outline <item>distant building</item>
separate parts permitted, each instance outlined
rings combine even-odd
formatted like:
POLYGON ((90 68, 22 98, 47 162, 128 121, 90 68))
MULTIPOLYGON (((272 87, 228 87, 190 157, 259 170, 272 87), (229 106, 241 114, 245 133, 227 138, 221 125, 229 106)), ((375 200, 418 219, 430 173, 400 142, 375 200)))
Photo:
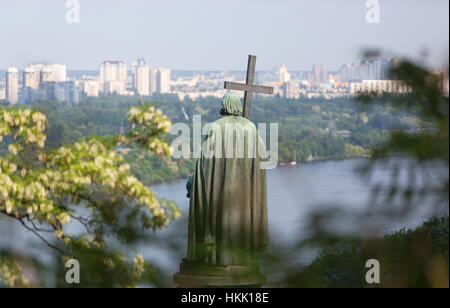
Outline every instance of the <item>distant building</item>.
POLYGON ((22 105, 31 104, 36 101, 39 100, 39 90, 34 90, 33 88, 29 87, 22 87, 20 91, 19 98, 19 103, 22 105))
POLYGON ((89 97, 97 97, 99 96, 99 92, 103 92, 100 90, 104 88, 103 83, 103 82, 96 80, 87 80, 82 82, 82 88, 84 93, 89 97))
POLYGON ((282 65, 277 69, 276 74, 278 78, 278 81, 282 83, 283 84, 287 82, 291 81, 291 75, 288 71, 286 65, 282 65))
POLYGON ((336 85, 337 84, 341 83, 341 78, 340 74, 329 74, 328 79, 329 79, 329 83, 336 85))
POLYGON ((108 94, 116 93, 123 96, 126 92, 127 76, 127 68, 123 61, 104 61, 100 67, 100 79, 103 83, 104 87, 103 91, 108 94))
POLYGON ((318 84, 323 83, 327 83, 329 82, 328 75, 328 66, 326 65, 314 65, 313 68, 313 75, 314 81, 312 82, 318 84))
MULTIPOLYGON (((282 83, 277 81, 278 82, 262 82, 261 85, 271 87, 273 87, 274 91, 273 96, 276 97, 282 97, 284 96, 283 85, 282 83)), ((263 94, 261 94, 256 94, 256 96, 259 96, 263 94)))
POLYGON ((45 64, 39 63, 37 64, 33 64, 29 65, 24 69, 23 74, 23 85, 24 87, 28 87, 35 90, 38 90, 41 79, 41 71, 45 66, 45 64))
POLYGON ((315 84, 315 77, 313 72, 308 71, 307 73, 306 71, 306 80, 310 85, 315 84))
POLYGON ((23 72, 23 86, 31 88, 36 91, 39 90, 40 84, 42 82, 65 82, 67 79, 66 65, 37 63, 35 64, 31 64, 26 67, 23 72))
POLYGON ((47 100, 62 101, 74 103, 79 103, 79 90, 74 81, 67 81, 65 82, 45 82, 41 83, 41 86, 39 92, 39 100, 47 100))
POLYGON ((45 65, 40 72, 41 78, 40 77, 40 82, 65 82, 67 79, 66 67, 65 65, 55 64, 51 64, 49 65, 45 65))
POLYGON ((360 83, 350 83, 350 92, 352 95, 356 95, 364 93, 372 93, 381 94, 385 93, 396 94, 401 94, 412 93, 412 88, 403 81, 395 80, 364 80, 360 83))
POLYGON ((157 70, 155 69, 151 69, 150 72, 150 95, 152 95, 157 92, 157 70))
POLYGON ((171 70, 169 69, 163 68, 159 67, 161 68, 153 69, 151 71, 150 85, 150 90, 151 94, 156 93, 164 94, 171 93, 171 70))
POLYGON ((18 104, 19 100, 19 72, 17 68, 13 67, 9 67, 6 72, 6 99, 11 105, 15 105, 18 104))
POLYGON ((140 95, 142 95, 146 96, 150 95, 150 70, 146 63, 144 59, 140 58, 132 65, 132 82, 134 90, 140 95))
POLYGON ((351 82, 355 81, 352 77, 352 65, 350 64, 344 64, 340 70, 340 77, 343 82, 351 82))
POLYGON ((285 82, 281 87, 283 95, 284 98, 289 99, 296 99, 300 98, 300 92, 299 83, 297 83, 293 81, 288 81, 290 82, 285 82))
POLYGON ((432 71, 432 74, 438 76, 439 80, 439 85, 438 85, 440 90, 443 94, 448 95, 449 93, 449 72, 446 70, 439 70, 437 71, 432 71))
POLYGON ((6 100, 6 88, 0 87, 0 101, 6 100))
POLYGON ((391 68, 395 65, 397 59, 385 58, 373 58, 371 59, 366 59, 359 61, 352 64, 346 64, 341 68, 340 73, 342 82, 360 82, 363 80, 390 80, 390 72, 391 68))

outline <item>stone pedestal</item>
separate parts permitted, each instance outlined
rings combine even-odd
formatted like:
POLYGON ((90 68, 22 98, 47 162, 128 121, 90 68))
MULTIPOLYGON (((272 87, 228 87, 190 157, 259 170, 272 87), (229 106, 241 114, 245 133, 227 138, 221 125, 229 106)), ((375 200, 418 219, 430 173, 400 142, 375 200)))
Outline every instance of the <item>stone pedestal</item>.
POLYGON ((240 266, 218 266, 203 264, 198 264, 183 262, 180 266, 180 272, 174 275, 174 280, 179 288, 260 288, 265 282, 265 276, 260 273, 258 265, 240 266))

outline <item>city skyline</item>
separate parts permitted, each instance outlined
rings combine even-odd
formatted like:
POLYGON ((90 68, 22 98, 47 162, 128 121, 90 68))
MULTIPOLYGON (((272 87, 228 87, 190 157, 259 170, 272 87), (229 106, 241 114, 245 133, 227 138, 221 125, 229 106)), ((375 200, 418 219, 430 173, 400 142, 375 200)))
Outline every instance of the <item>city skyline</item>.
MULTIPOLYGON (((97 97, 102 93, 108 95, 116 94, 128 96, 132 95, 151 96, 155 94, 164 94, 177 95, 179 99, 184 100, 188 97, 193 99, 211 96, 220 98, 228 91, 222 87, 226 80, 242 82, 245 78, 245 72, 238 71, 232 72, 228 71, 203 71, 202 73, 184 74, 177 71, 173 75, 171 69, 160 67, 153 68, 149 67, 144 58, 139 58, 131 64, 131 75, 126 63, 121 60, 106 60, 101 63, 99 69, 82 75, 71 76, 67 72, 66 64, 46 64, 40 63, 30 64, 22 70, 12 66, 7 69, 5 83, 0 77, 0 100, 7 100, 13 105, 18 104, 28 104, 38 101, 46 100, 67 101, 76 103, 80 102, 80 92, 84 93, 86 97, 97 97)), ((401 80, 397 80, 390 75, 391 68, 397 66, 398 58, 388 58, 372 57, 360 61, 344 64, 339 71, 330 71, 327 65, 313 65, 312 70, 306 71, 291 71, 284 65, 278 66, 275 70, 267 72, 259 71, 255 77, 258 82, 274 89, 274 95, 290 99, 297 99, 301 97, 314 98, 323 97, 327 99, 353 96, 363 92, 402 94, 410 93, 412 89, 401 80)), ((439 77, 441 81, 440 88, 444 94, 448 94, 448 70, 433 70, 432 73, 439 77)))
POLYGON ((201 0, 194 0, 187 2, 172 0, 162 3, 154 1, 89 1, 80 0, 80 24, 67 24, 65 20, 66 9, 63 1, 44 0, 40 1, 4 2, 0 5, 0 17, 4 26, 0 28, 0 36, 4 42, 8 42, 8 48, 0 49, 0 67, 5 69, 11 65, 22 67, 34 62, 65 63, 71 70, 95 70, 104 59, 120 59, 130 64, 137 58, 144 57, 150 67, 169 67, 175 70, 244 70, 247 54, 258 54, 257 70, 267 71, 284 62, 291 71, 309 71, 314 64, 326 64, 330 70, 338 70, 341 64, 351 62, 366 48, 377 48, 392 55, 419 59, 422 50, 429 49, 429 67, 438 68, 448 65, 448 9, 448 1, 438 0, 434 1, 400 0, 393 2, 381 1, 381 10, 380 24, 368 24, 365 19, 367 9, 364 0, 353 0, 340 3, 324 0, 313 3, 286 0, 273 2, 269 1, 241 1, 231 0, 224 3, 213 3, 201 0), (252 35, 242 35, 243 31, 252 35))
MULTIPOLYGON (((74 73, 75 72, 97 73, 100 78, 102 66, 105 62, 120 62, 125 65, 127 73, 133 74, 134 70, 134 65, 140 60, 144 60, 146 66, 150 69, 157 69, 163 67, 159 65, 148 65, 144 57, 138 57, 133 61, 129 62, 129 63, 120 59, 112 60, 103 60, 96 68, 82 69, 74 69, 63 63, 59 63, 42 61, 31 62, 24 65, 25 66, 9 65, 5 67, 0 67, 0 72, 6 72, 8 68, 12 67, 16 68, 21 72, 26 71, 27 67, 34 66, 65 66, 67 75, 67 77, 71 77, 70 72, 74 73)), ((285 73, 314 72, 315 67, 327 67, 329 72, 338 72, 348 65, 352 65, 358 63, 375 59, 394 59, 394 57, 375 56, 366 58, 362 57, 349 62, 343 63, 334 69, 331 69, 329 65, 325 63, 313 63, 309 69, 299 70, 292 69, 288 66, 281 62, 268 69, 256 69, 256 72, 261 73, 276 71, 280 69, 285 70, 285 73)), ((174 72, 206 72, 204 73, 213 72, 246 72, 246 68, 231 70, 218 68, 218 69, 205 70, 199 69, 175 69, 168 67, 167 68, 174 72)), ((448 69, 442 66, 435 69, 448 69)), ((1 78, 5 76, 0 76, 1 78)))

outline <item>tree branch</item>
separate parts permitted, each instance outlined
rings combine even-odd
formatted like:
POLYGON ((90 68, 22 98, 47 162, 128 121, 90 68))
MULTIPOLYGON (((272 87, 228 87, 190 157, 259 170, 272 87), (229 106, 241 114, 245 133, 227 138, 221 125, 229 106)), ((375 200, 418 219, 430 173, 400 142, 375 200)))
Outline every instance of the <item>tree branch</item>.
POLYGON ((5 215, 6 216, 16 220, 20 222, 24 228, 31 232, 36 236, 49 247, 55 250, 61 254, 62 255, 64 255, 64 252, 62 250, 55 246, 51 244, 44 238, 34 229, 28 226, 23 220, 24 218, 28 218, 29 219, 27 215, 21 215, 17 217, 15 215, 6 213, 6 210, 2 210, 0 213, 5 215))
POLYGON ((40 235, 37 231, 32 228, 29 227, 23 220, 24 219, 17 219, 27 230, 31 232, 35 235, 49 247, 55 250, 61 254, 62 255, 66 254, 62 251, 62 250, 55 246, 51 244, 40 235))

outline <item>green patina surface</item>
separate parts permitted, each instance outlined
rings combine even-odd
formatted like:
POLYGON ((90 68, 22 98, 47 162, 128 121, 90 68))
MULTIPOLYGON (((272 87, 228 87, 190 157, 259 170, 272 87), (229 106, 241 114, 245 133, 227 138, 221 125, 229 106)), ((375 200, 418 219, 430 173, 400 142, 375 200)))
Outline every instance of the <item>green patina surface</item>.
POLYGON ((242 104, 238 96, 234 94, 227 94, 222 101, 222 114, 229 114, 212 123, 221 129, 210 133, 205 139, 211 138, 210 143, 213 148, 217 147, 218 140, 221 137, 224 152, 227 138, 230 134, 235 145, 243 143, 246 153, 244 158, 218 158, 216 154, 209 158, 203 158, 198 159, 192 179, 188 183, 190 197, 189 226, 189 236, 187 261, 198 263, 217 265, 245 265, 252 264, 258 253, 266 248, 268 244, 268 227, 266 181, 266 171, 260 168, 259 154, 248 158, 247 151, 250 142, 260 141, 256 127, 252 122, 240 116, 242 112, 242 104), (244 130, 239 133, 231 131, 236 127, 235 123, 244 130))

